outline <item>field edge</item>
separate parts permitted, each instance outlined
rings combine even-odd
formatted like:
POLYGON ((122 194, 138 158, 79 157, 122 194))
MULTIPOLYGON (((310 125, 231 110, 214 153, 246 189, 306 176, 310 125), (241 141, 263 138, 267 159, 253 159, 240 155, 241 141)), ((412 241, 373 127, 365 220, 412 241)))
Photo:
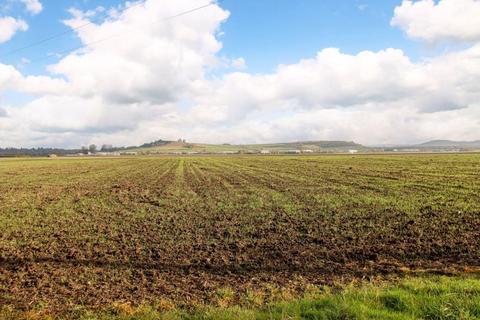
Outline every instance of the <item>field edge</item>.
POLYGON ((218 320, 223 319, 422 319, 480 319, 480 272, 459 275, 436 275, 430 274, 410 275, 393 280, 355 281, 342 286, 309 287, 302 296, 296 296, 290 292, 274 287, 268 292, 249 292, 239 297, 233 290, 226 288, 217 290, 211 303, 188 308, 176 307, 172 301, 160 300, 157 305, 143 305, 135 307, 125 302, 118 302, 103 310, 91 311, 80 306, 61 317, 49 314, 45 306, 39 305, 27 312, 19 312, 7 306, 0 308, 0 319, 9 320, 43 320, 62 319, 107 320, 200 319, 218 320))

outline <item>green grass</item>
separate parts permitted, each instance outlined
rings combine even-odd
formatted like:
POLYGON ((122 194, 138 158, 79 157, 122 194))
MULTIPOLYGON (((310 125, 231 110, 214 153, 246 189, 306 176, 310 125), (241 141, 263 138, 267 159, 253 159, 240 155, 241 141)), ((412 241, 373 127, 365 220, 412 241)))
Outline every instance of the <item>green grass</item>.
POLYGON ((345 288, 339 292, 334 292, 327 288, 309 293, 302 299, 272 303, 260 308, 244 307, 235 306, 226 308, 214 307, 206 307, 190 312, 174 311, 163 313, 157 311, 153 308, 140 309, 129 315, 108 315, 90 316, 90 319, 100 319, 104 320, 117 319, 133 320, 162 319, 207 319, 216 320, 239 319, 333 319, 381 319, 385 320, 430 319, 480 319, 480 279, 471 277, 461 278, 445 277, 421 277, 405 279, 394 285, 371 284, 360 287, 353 286, 345 288))
MULTIPOLYGON (((77 313, 76 317, 83 320, 148 320, 165 319, 204 320, 252 319, 265 320, 276 319, 280 320, 293 319, 371 319, 394 320, 435 319, 480 319, 480 278, 476 276, 455 277, 437 276, 422 276, 420 277, 409 277, 393 284, 374 284, 352 285, 340 290, 333 290, 327 287, 320 289, 311 289, 302 299, 291 299, 277 298, 276 301, 264 303, 258 307, 258 302, 245 297, 241 303, 230 306, 200 306, 189 311, 174 308, 168 311, 161 311, 166 306, 143 306, 136 308, 132 308, 127 305, 116 304, 107 311, 96 313, 77 313)), ((41 316, 41 309, 35 313, 30 313, 24 319, 49 319, 41 316)), ((18 314, 3 312, 4 318, 10 320, 23 318, 18 314)), ((232 293, 226 293, 227 297, 232 293)))

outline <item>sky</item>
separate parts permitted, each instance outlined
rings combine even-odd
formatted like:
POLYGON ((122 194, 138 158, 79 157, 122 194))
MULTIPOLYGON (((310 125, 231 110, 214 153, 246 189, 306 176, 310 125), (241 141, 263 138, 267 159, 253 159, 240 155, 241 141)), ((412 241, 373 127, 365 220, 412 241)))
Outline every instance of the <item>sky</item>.
POLYGON ((255 143, 309 140, 348 140, 368 145, 389 144, 410 144, 435 139, 480 140, 480 0, 321 0, 220 0, 149 0, 128 2, 121 0, 0 0, 0 147, 77 147, 90 144, 136 145, 159 139, 212 143, 255 143))

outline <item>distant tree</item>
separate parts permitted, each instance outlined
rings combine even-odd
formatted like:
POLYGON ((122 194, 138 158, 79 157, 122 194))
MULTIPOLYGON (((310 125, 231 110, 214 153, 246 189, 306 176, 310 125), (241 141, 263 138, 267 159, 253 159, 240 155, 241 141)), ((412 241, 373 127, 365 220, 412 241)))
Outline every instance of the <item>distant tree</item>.
POLYGON ((103 144, 101 148, 101 151, 104 152, 109 152, 113 150, 113 146, 108 144, 103 144))
POLYGON ((95 144, 91 144, 89 147, 89 152, 92 153, 96 153, 97 151, 97 146, 95 144))
POLYGON ((169 144, 170 143, 174 141, 165 141, 160 139, 160 140, 155 141, 150 143, 146 143, 140 146, 140 148, 144 148, 157 147, 169 144))
POLYGON ((85 146, 82 146, 81 149, 81 153, 86 154, 88 154, 89 149, 85 146))
POLYGON ((47 156, 51 154, 63 155, 74 154, 78 153, 80 151, 77 149, 69 149, 47 148, 6 148, 4 149, 0 148, 0 157, 21 156, 47 156))

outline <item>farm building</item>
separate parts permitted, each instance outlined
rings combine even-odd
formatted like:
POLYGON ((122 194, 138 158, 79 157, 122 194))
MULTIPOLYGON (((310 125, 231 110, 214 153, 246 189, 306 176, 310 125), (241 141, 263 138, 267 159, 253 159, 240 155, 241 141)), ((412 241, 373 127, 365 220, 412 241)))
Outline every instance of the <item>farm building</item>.
POLYGON ((96 155, 99 156, 120 156, 120 152, 97 152, 96 155))

